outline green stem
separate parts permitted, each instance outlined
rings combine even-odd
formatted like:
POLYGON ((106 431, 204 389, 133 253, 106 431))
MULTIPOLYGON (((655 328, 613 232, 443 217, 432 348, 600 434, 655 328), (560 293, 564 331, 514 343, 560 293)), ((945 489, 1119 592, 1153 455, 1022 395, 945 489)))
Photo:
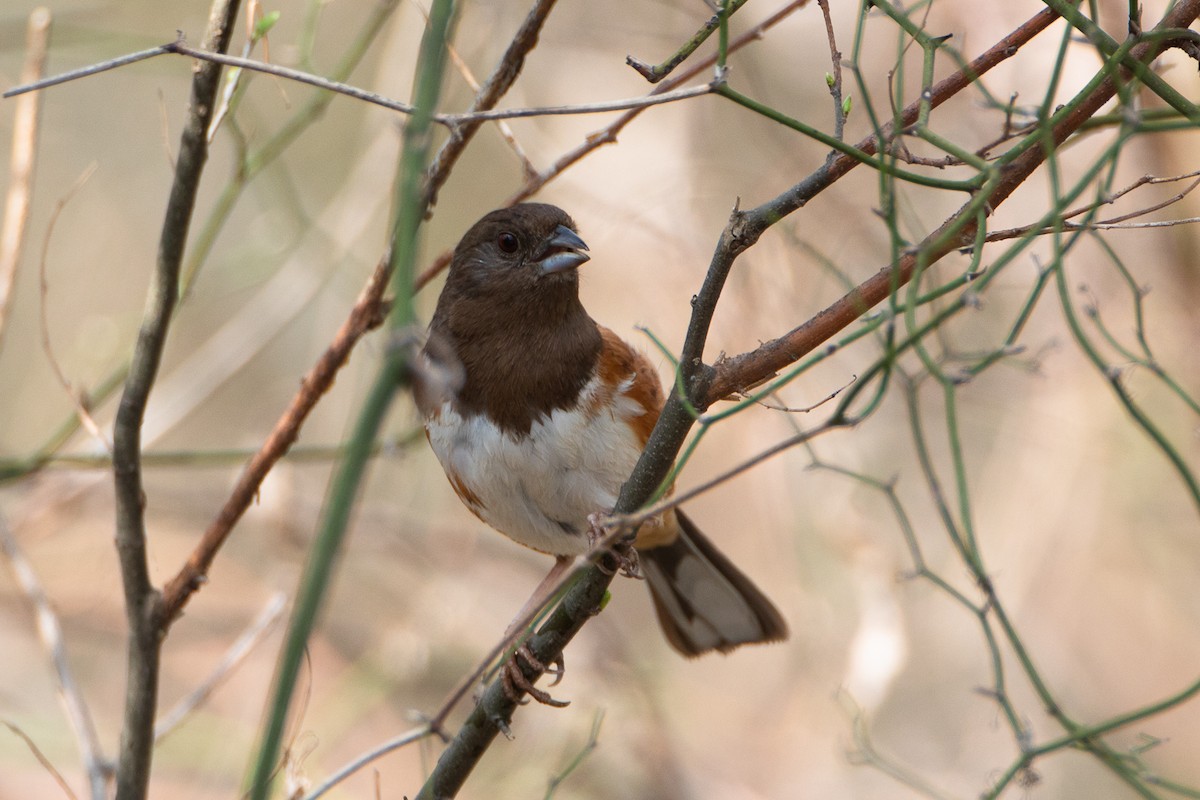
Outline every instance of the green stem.
MULTIPOLYGON (((347 453, 332 482, 320 527, 304 572, 274 685, 273 697, 263 738, 250 780, 251 800, 266 799, 279 757, 290 702, 322 601, 329 587, 332 573, 364 475, 374 442, 405 369, 405 354, 397 349, 388 352, 356 422, 347 447, 347 453)), ((390 262, 393 268, 393 286, 399 291, 389 317, 393 328, 412 320, 411 288, 418 234, 425 207, 421 204, 422 178, 431 153, 430 123, 438 100, 445 59, 446 39, 453 14, 453 0, 435 0, 430 12, 428 27, 422 40, 415 80, 414 103, 416 110, 406 127, 398 177, 390 262)))

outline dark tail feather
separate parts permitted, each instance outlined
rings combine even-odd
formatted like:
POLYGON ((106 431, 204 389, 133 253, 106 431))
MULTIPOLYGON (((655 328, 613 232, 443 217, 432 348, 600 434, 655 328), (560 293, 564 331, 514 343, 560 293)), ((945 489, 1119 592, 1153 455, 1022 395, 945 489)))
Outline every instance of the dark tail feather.
POLYGON ((784 640, 788 633, 787 626, 777 609, 761 591, 703 536, 693 523, 681 512, 676 511, 681 535, 672 543, 639 551, 642 568, 651 592, 660 623, 669 642, 684 655, 692 657, 714 650, 727 652, 743 644, 784 640))

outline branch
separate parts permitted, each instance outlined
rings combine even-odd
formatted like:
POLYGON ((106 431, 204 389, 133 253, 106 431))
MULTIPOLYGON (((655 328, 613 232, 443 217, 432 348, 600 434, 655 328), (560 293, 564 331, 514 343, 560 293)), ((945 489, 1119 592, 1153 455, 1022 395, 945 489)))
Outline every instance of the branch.
MULTIPOLYGON (((178 40, 157 47, 7 90, 1 97, 7 98, 50 87, 157 56, 169 54, 183 55, 214 65, 226 66, 268 74, 350 97, 411 116, 415 112, 412 105, 338 81, 329 79, 299 70, 215 51, 206 47, 196 48, 178 40)), ((451 130, 452 137, 462 135, 461 128, 475 126, 485 121, 559 115, 579 115, 610 112, 663 104, 691 98, 713 92, 713 85, 707 84, 667 94, 655 94, 635 98, 570 105, 494 110, 486 108, 470 112, 434 114, 432 121, 451 130)), ((537 40, 535 35, 519 43, 531 48, 537 40)))
MULTIPOLYGON (((3 341, 11 295, 24 240, 24 235, 30 208, 38 126, 39 102, 35 95, 18 101, 13 120, 13 147, 10 161, 9 184, 0 231, 0 349, 3 341)), ((50 12, 44 8, 37 8, 30 14, 26 37, 26 55, 21 74, 22 82, 35 81, 43 72, 50 29, 50 12)))
POLYGON ((64 794, 70 800, 77 800, 76 796, 69 785, 47 756, 40 749, 29 735, 23 730, 8 720, 0 720, 0 724, 2 724, 23 741, 40 765, 50 774, 64 794))
POLYGON ((287 596, 282 592, 277 592, 270 597, 260 613, 250 625, 226 651, 208 678, 157 720, 154 730, 154 736, 156 743, 173 731, 191 713, 209 698, 213 692, 246 657, 271 631, 282 616, 287 604, 287 596))
POLYGON ((303 378, 299 389, 263 444, 246 465, 226 502, 205 530, 200 540, 178 573, 164 586, 162 604, 164 630, 176 620, 189 599, 203 584, 217 554, 241 517, 254 501, 267 474, 298 439, 302 425, 321 398, 331 387, 337 374, 347 361, 355 345, 367 333, 380 325, 383 319, 381 300, 389 278, 386 262, 381 262, 375 269, 343 324, 326 350, 303 378))
MULTIPOLYGON (((492 109, 513 85, 523 68, 525 56, 536 46, 541 29, 556 0, 536 0, 496 67, 477 93, 469 108, 469 113, 477 113, 492 109)), ((436 154, 429 169, 429 180, 425 192, 425 201, 430 208, 436 204, 439 190, 450 174, 450 168, 457 160, 482 124, 482 119, 466 120, 457 128, 436 154)))
POLYGON ((727 3, 727 8, 713 15, 679 50, 659 65, 651 65, 631 55, 626 56, 626 63, 650 83, 657 83, 667 76, 686 59, 718 29, 723 15, 727 19, 745 4, 746 0, 733 0, 727 3))
MULTIPOLYGON (((149 781, 162 633, 160 596, 150 581, 146 552, 145 503, 141 470, 141 428, 149 395, 158 372, 177 295, 179 272, 200 180, 208 152, 206 133, 215 107, 220 75, 219 65, 204 64, 195 72, 187 121, 182 138, 161 235, 156 268, 152 276, 147 305, 114 426, 114 473, 116 516, 116 538, 130 634, 125 708, 117 775, 117 800, 145 798, 149 781)), ((207 49, 224 51, 228 46, 239 0, 213 0, 205 41, 207 49)))
POLYGON ((67 716, 80 749, 84 770, 93 800, 105 800, 107 779, 112 767, 102 751, 91 715, 70 667, 61 626, 41 583, 31 565, 20 549, 4 517, 0 517, 0 550, 8 560, 16 581, 34 608, 39 633, 50 655, 67 716))

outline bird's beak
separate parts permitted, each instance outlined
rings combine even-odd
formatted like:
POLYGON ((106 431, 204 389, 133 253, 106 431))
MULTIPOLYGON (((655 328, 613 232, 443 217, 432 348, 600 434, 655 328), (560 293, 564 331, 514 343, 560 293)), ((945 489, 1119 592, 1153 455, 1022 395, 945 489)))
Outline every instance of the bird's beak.
POLYGON ((559 225, 550 236, 543 242, 537 262, 542 274, 552 274, 575 269, 590 259, 586 252, 587 246, 575 232, 563 225, 559 225))

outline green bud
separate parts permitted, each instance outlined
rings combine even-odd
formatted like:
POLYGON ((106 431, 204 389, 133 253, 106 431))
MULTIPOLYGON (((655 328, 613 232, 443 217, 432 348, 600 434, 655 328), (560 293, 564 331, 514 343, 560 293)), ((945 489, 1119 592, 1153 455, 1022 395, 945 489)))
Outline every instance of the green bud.
POLYGON ((281 12, 277 11, 273 11, 266 14, 255 26, 253 37, 256 40, 263 38, 278 21, 281 17, 281 12))

